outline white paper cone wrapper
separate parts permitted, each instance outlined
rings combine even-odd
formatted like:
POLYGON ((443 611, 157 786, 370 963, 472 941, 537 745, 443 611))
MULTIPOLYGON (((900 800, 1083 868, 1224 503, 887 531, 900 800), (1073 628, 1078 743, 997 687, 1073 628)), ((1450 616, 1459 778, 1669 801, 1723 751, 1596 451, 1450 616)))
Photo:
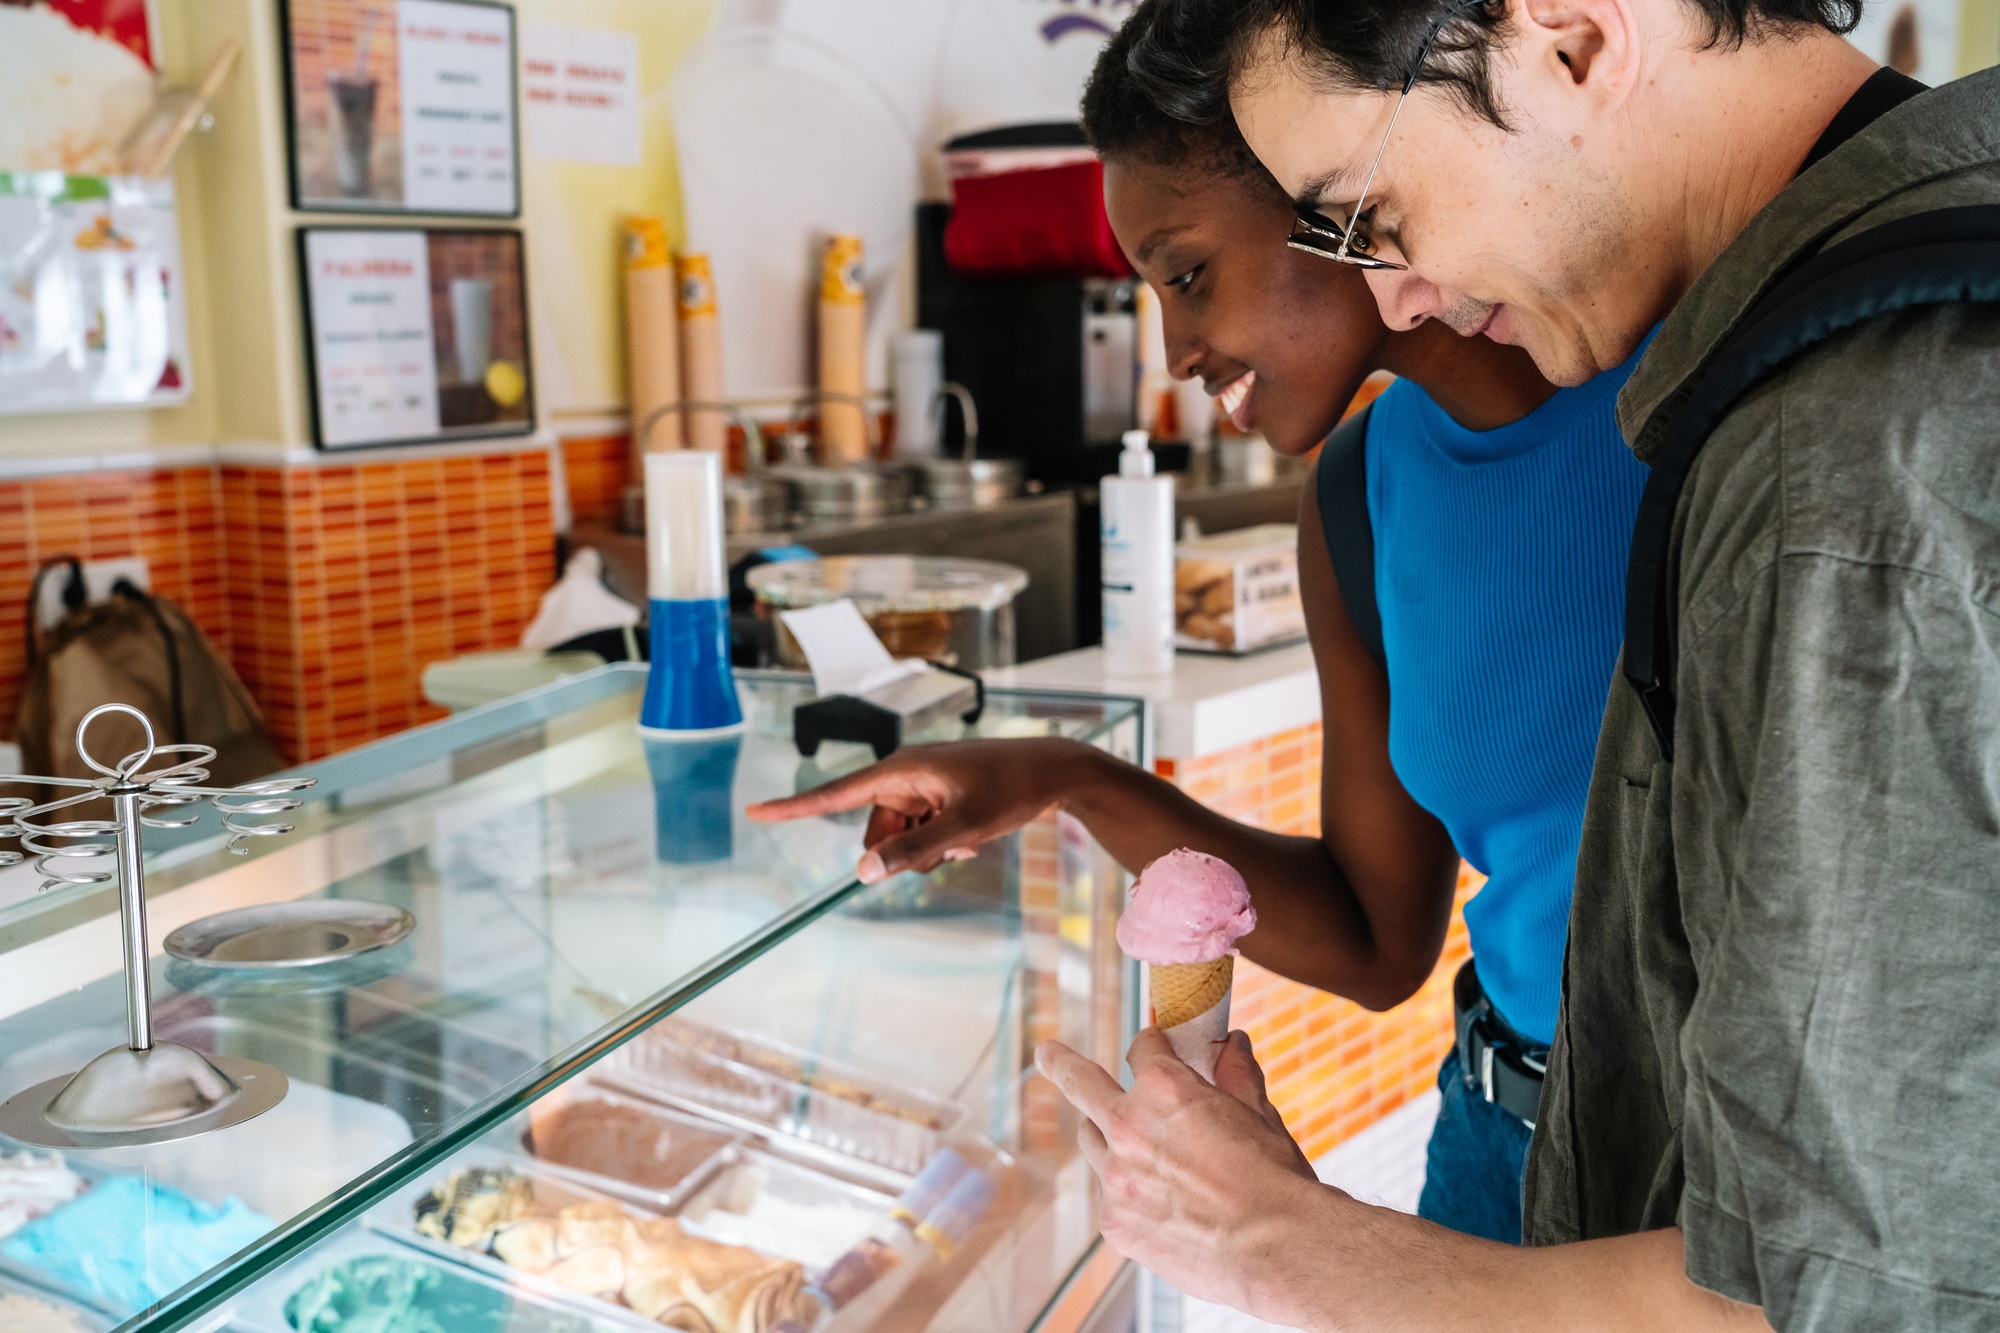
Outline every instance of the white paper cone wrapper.
POLYGON ((1214 1006, 1189 1021, 1163 1030, 1174 1052, 1210 1083, 1214 1083, 1214 1070, 1229 1030, 1230 998, 1226 993, 1214 1006))

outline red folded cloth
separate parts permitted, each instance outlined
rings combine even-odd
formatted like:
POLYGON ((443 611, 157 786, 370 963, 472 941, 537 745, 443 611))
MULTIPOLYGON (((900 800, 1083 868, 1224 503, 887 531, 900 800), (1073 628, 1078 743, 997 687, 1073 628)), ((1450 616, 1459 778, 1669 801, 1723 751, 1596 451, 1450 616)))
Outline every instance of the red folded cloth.
POLYGON ((947 262, 955 274, 968 277, 1064 278, 1125 277, 1132 272, 1111 230, 1103 205, 1102 163, 1094 160, 995 174, 962 176, 953 181, 954 208, 943 238, 947 262))

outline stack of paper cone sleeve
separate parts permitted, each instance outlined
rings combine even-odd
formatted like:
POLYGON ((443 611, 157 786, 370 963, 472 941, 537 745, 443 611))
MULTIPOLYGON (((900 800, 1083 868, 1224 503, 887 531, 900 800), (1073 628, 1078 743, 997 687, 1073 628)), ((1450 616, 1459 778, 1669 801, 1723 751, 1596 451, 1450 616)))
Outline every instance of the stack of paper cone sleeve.
POLYGON ((1215 1065, 1229 1030, 1229 1002, 1234 956, 1228 955, 1213 961, 1171 964, 1147 964, 1154 1025, 1160 1028, 1177 1055, 1212 1083, 1215 1065))
POLYGON ((868 434, 861 400, 865 394, 866 310, 862 273, 862 242, 858 236, 832 236, 824 256, 818 315, 819 388, 825 396, 819 406, 823 461, 831 467, 863 461, 868 457, 868 434))
POLYGON ((635 216, 626 221, 624 258, 628 339, 629 395, 634 435, 631 478, 642 479, 641 451, 681 449, 683 437, 681 414, 672 411, 654 420, 643 441, 637 436, 657 410, 680 402, 681 371, 675 275, 663 220, 656 216, 635 216))
MULTIPOLYGON (((724 395, 718 302, 709 255, 697 253, 681 255, 678 261, 680 330, 683 390, 689 403, 721 403, 724 395)), ((726 452, 728 420, 720 411, 702 410, 688 412, 688 438, 692 448, 722 454, 726 452)))

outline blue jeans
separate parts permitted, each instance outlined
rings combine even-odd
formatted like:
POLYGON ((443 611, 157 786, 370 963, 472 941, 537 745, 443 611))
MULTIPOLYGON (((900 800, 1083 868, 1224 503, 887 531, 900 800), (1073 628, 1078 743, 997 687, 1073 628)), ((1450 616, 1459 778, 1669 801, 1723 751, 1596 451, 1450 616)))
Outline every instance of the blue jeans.
POLYGON ((1463 1076, 1456 1050, 1445 1059, 1438 1081, 1443 1102, 1427 1150, 1426 1176, 1417 1211, 1421 1217, 1461 1232, 1511 1244, 1521 1243, 1524 1170, 1532 1131, 1521 1119, 1480 1097, 1463 1076))

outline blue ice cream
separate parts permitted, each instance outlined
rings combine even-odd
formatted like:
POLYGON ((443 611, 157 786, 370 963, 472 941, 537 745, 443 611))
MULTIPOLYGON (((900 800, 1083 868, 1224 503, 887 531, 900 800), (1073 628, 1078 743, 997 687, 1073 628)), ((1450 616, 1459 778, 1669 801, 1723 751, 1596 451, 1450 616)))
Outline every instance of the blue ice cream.
POLYGON ((218 1205, 204 1203, 136 1176, 117 1176, 98 1182, 73 1201, 27 1224, 0 1244, 0 1254, 40 1270, 59 1283, 124 1315, 151 1305, 270 1231, 274 1224, 233 1197, 218 1205))

